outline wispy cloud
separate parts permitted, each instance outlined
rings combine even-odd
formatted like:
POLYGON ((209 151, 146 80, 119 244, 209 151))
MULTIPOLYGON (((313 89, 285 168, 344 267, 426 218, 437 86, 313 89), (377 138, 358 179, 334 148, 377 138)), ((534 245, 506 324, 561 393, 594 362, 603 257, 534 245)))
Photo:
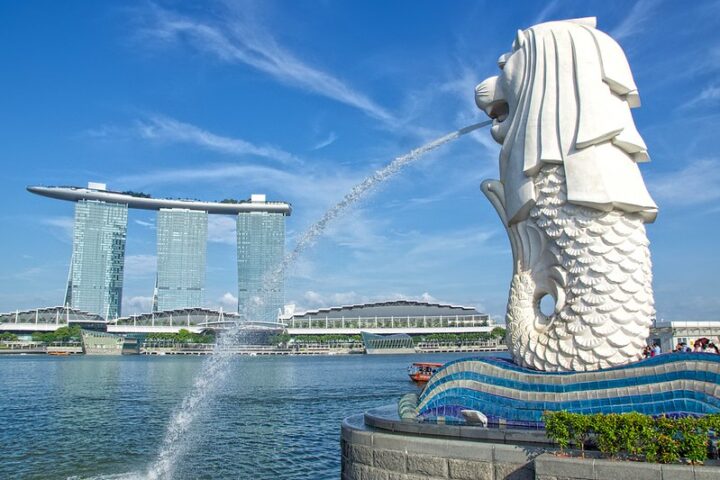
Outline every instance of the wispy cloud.
POLYGON ((414 232, 413 238, 409 240, 414 241, 415 245, 408 251, 408 255, 412 256, 423 257, 441 252, 466 252, 471 249, 480 247, 497 234, 497 229, 484 230, 473 227, 452 232, 442 232, 430 234, 424 233, 414 232))
POLYGON ((136 219, 134 221, 136 224, 141 226, 152 230, 156 229, 156 227, 155 223, 151 221, 147 221, 136 219))
POLYGON ((235 217, 233 217, 222 215, 208 215, 208 242, 230 245, 236 245, 237 241, 236 226, 236 222, 235 217))
POLYGON ((338 137, 336 133, 334 132, 330 132, 330 134, 324 139, 315 144, 311 149, 312 150, 318 150, 326 147, 330 145, 336 141, 338 137))
POLYGON ((695 161, 679 171, 674 171, 650 177, 648 187, 651 193, 656 199, 662 208, 664 203, 668 206, 690 206, 720 200, 720 161, 713 159, 695 161))
POLYGON ((261 29, 255 19, 250 18, 247 11, 239 12, 223 11, 224 20, 192 18, 154 6, 151 10, 153 21, 144 29, 144 33, 163 42, 186 43, 199 50, 210 54, 223 62, 235 64, 244 64, 264 73, 283 83, 329 98, 358 109, 370 116, 388 123, 394 123, 394 118, 390 113, 366 95, 355 90, 333 75, 306 63, 278 43, 270 33, 261 29))
POLYGON ((41 219, 41 224, 51 227, 52 234, 64 242, 71 242, 73 237, 74 218, 70 216, 60 216, 58 217, 49 217, 41 219))
POLYGON ((703 103, 714 104, 720 100, 720 85, 709 85, 702 90, 699 94, 686 103, 682 104, 680 108, 685 109, 696 106, 703 103))
POLYGON ((48 269, 43 266, 34 266, 15 271, 10 271, 6 273, 0 273, 0 279, 23 280, 34 280, 39 279, 48 274, 48 269))
POLYGON ((545 21, 549 20, 550 16, 557 8, 560 2, 559 0, 552 0, 546 4, 544 8, 538 13, 537 17, 533 20, 532 25, 534 25, 545 22, 545 21))
POLYGON ((125 257, 125 261, 124 274, 129 277, 146 277, 155 275, 157 270, 157 258, 155 255, 143 254, 138 254, 134 255, 129 255, 125 257))
POLYGON ((360 174, 354 171, 343 171, 339 169, 331 173, 324 170, 316 171, 309 167, 297 171, 281 169, 262 165, 248 165, 204 164, 192 168, 164 169, 118 177, 117 183, 128 188, 137 188, 149 186, 180 184, 189 182, 206 183, 242 181, 247 187, 257 191, 276 190, 280 185, 284 198, 293 201, 302 200, 305 211, 311 211, 319 206, 325 207, 339 198, 358 181, 360 174), (323 189, 317 186, 323 184, 323 189))
POLYGON ((240 156, 245 155, 251 155, 279 161, 283 163, 301 163, 300 159, 294 155, 276 147, 264 145, 259 146, 242 139, 223 136, 216 134, 191 124, 182 122, 166 116, 154 115, 146 119, 136 121, 137 133, 143 138, 163 142, 184 143, 194 145, 221 153, 240 156))
POLYGON ((652 15, 653 11, 659 2, 656 0, 638 0, 623 19, 609 34, 616 40, 623 40, 636 35, 644 31, 645 26, 652 15))

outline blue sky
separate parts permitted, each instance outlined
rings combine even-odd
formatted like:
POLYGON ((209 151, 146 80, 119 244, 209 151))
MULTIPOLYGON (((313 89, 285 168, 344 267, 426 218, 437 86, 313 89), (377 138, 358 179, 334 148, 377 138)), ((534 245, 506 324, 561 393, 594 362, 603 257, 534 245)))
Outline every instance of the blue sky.
MULTIPOLYGON (((198 5, 173 2, 3 2, 0 6, 0 90, 0 158, 3 174, 0 249, 0 311, 61 304, 71 250, 72 204, 30 195, 26 185, 84 185, 88 181, 106 182, 113 189, 145 191, 154 195, 214 200, 260 193, 293 203, 294 212, 287 222, 287 249, 292 248, 299 234, 359 181, 399 155, 449 131, 486 119, 473 103, 473 86, 496 71, 496 57, 509 49, 516 30, 545 20, 597 16, 599 28, 613 35, 626 50, 644 105, 633 113, 653 160, 641 169, 661 212, 656 223, 650 226, 658 319, 720 319, 718 238, 720 233, 720 155, 717 148, 720 108, 720 1, 444 2, 428 1, 221 2, 198 5)), ((502 319, 511 273, 511 256, 507 239, 495 213, 478 188, 482 179, 496 177, 498 149, 486 130, 471 134, 421 159, 331 226, 326 236, 304 254, 286 281, 286 300, 304 308, 403 297, 472 305, 502 319)), ((155 270, 155 216, 150 212, 130 211, 123 311, 128 314, 149 309, 155 270)), ((234 218, 210 217, 206 300, 209 306, 232 308, 237 286, 234 218)))

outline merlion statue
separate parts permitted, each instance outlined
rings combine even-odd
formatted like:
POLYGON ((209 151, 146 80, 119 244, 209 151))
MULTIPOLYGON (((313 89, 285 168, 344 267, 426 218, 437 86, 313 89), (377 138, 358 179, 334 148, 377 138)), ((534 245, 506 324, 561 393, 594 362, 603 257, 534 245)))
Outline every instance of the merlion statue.
POLYGON ((596 29, 595 18, 548 22, 518 32, 511 51, 499 57, 500 74, 477 85, 475 95, 477 106, 493 118, 492 137, 502 145, 500 156, 500 180, 485 180, 481 188, 497 211, 510 236, 514 265, 506 317, 508 346, 515 362, 526 367, 548 371, 586 371, 621 365, 640 358, 654 314, 651 265, 645 223, 654 222, 658 209, 645 187, 637 163, 650 161, 646 146, 635 127, 630 109, 640 105, 638 93, 626 58, 620 46, 606 34, 596 29), (542 313, 539 303, 547 294, 554 300, 554 311, 542 313))

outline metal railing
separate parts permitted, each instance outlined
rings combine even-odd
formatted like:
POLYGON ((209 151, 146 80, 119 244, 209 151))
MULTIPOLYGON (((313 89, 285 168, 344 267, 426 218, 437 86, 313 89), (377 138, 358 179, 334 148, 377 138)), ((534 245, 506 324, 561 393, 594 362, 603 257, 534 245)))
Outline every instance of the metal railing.
POLYGON ((463 327, 482 327, 489 326, 488 316, 483 315, 457 315, 453 316, 398 316, 376 317, 352 317, 300 319, 293 318, 285 321, 288 328, 301 329, 322 328, 320 329, 363 328, 440 328, 463 327))

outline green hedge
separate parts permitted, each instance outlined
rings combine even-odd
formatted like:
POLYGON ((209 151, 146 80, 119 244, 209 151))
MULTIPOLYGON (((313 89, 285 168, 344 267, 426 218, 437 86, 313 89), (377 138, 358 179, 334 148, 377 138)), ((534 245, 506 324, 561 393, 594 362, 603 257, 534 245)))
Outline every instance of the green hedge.
POLYGON ((585 415, 561 411, 544 413, 544 420, 548 437, 557 442, 562 450, 572 444, 584 453, 585 445, 594 446, 607 457, 614 458, 625 458, 643 460, 650 462, 671 463, 684 459, 693 463, 702 462, 707 459, 709 438, 720 434, 720 414, 713 414, 699 418, 689 417, 673 419, 664 416, 656 418, 637 413, 585 415))
POLYGON ((215 342, 215 337, 211 334, 199 334, 193 333, 185 329, 181 329, 176 333, 151 333, 146 336, 146 342, 163 342, 175 344, 186 344, 190 343, 205 344, 210 344, 215 342))
POLYGON ((500 327, 496 327, 490 332, 468 333, 439 333, 422 335, 413 337, 414 343, 435 341, 442 342, 475 342, 479 341, 488 342, 497 339, 501 340, 506 335, 506 330, 500 327))

